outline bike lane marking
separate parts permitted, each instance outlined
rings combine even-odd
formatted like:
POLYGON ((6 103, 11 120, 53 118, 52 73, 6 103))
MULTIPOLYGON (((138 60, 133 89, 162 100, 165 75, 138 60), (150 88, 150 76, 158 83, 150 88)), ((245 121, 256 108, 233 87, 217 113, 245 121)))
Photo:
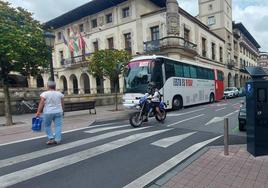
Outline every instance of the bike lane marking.
POLYGON ((86 133, 96 133, 108 130, 118 129, 119 128, 130 127, 130 125, 128 124, 126 125, 111 126, 102 128, 100 128, 91 130, 83 131, 86 133))
POLYGON ((151 143, 151 145, 154 145, 160 147, 166 148, 186 138, 196 133, 197 132, 192 132, 188 133, 180 135, 170 137, 159 140, 155 142, 151 143))
POLYGON ((188 114, 200 111, 204 110, 207 108, 203 108, 199 109, 187 112, 183 113, 176 114, 170 113, 172 114, 167 114, 168 117, 179 116, 188 114))
POLYGON ((171 124, 167 125, 167 127, 173 126, 181 123, 187 121, 200 117, 204 116, 206 114, 202 114, 189 118, 185 119, 171 124))
POLYGON ((173 129, 164 129, 166 130, 161 130, 135 134, 98 146, 85 150, 69 155, 43 163, 21 170, 8 174, 0 176, 0 186, 7 187, 27 180, 56 170, 74 164, 91 158, 105 153, 122 147, 153 136, 172 130, 173 129))

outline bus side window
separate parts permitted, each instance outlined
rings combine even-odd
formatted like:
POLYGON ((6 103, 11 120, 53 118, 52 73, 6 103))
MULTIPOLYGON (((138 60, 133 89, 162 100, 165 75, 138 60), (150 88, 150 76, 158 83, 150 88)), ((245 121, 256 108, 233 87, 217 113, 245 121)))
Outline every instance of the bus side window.
POLYGON ((190 70, 191 78, 197 78, 197 68, 194 66, 190 66, 190 70))
POLYGON ((174 63, 175 72, 175 76, 178 77, 183 77, 184 76, 183 71, 183 65, 181 63, 177 64, 179 63, 175 64, 174 63))
POLYGON ((184 73, 184 77, 189 78, 190 78, 190 70, 189 65, 184 64, 183 67, 184 73))
POLYGON ((215 77, 214 74, 213 70, 209 70, 208 68, 208 74, 209 72, 208 76, 209 80, 214 80, 215 77))
POLYGON ((174 65, 172 62, 167 62, 170 60, 165 60, 166 62, 165 64, 165 68, 166 80, 171 77, 174 77, 175 76, 175 72, 174 65))
POLYGON ((225 80, 223 78, 223 72, 221 71, 217 71, 218 78, 217 79, 217 80, 221 81, 225 80))
POLYGON ((154 66, 152 66, 152 74, 151 81, 156 83, 156 87, 159 89, 161 89, 163 86, 163 80, 162 69, 162 65, 161 61, 158 61, 158 60, 154 62, 154 66))

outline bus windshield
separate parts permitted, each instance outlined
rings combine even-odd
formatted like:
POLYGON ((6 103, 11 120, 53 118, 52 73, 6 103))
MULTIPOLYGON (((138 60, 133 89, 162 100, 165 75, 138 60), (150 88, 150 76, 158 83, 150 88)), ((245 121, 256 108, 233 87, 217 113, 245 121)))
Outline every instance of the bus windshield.
POLYGON ((125 77, 125 92, 128 93, 146 93, 148 84, 150 81, 150 62, 151 64, 152 60, 140 60, 142 61, 138 61, 130 62, 128 65, 128 69, 127 73, 125 77))

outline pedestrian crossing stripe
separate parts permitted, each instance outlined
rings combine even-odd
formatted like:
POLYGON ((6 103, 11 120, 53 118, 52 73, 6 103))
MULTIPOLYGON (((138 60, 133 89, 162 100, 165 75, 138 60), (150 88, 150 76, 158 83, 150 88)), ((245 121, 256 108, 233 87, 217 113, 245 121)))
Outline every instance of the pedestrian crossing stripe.
POLYGON ((138 129, 130 129, 122 130, 111 132, 104 134, 88 138, 80 140, 65 144, 57 146, 58 147, 53 147, 25 154, 17 156, 2 160, 0 160, 0 168, 1 168, 19 163, 47 155, 62 151, 69 149, 87 144, 116 136, 123 134, 137 131, 147 129, 150 127, 142 127, 138 129))
POLYGON ((85 150, 63 157, 50 161, 34 166, 21 170, 6 175, 0 176, 0 186, 5 187, 13 185, 21 182, 53 171, 73 164, 86 160, 99 155, 119 148, 146 138, 172 130, 173 129, 164 129, 166 130, 161 130, 142 133, 134 134, 130 136, 120 139, 98 146, 85 150))
POLYGON ((173 157, 167 161, 158 166, 152 170, 140 177, 124 187, 125 188, 141 188, 151 183, 159 177, 161 176, 180 163, 184 160, 210 143, 222 137, 223 136, 218 136, 211 139, 195 144, 191 146, 185 150, 173 157))

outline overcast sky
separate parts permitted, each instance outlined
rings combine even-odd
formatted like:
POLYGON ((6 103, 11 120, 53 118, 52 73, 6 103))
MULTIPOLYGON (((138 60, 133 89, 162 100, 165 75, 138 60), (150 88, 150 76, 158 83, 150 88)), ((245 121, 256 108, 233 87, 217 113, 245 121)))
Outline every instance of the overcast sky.
MULTIPOLYGON (((233 19, 237 22, 242 22, 249 31, 261 46, 261 51, 268 51, 268 0, 233 0, 233 19)), ((41 22, 45 22, 56 17, 89 1, 90 0, 4 0, 11 3, 15 7, 20 6, 24 8, 33 13, 35 18, 41 22)), ((178 0, 180 6, 194 16, 198 15, 198 0, 178 0)))

